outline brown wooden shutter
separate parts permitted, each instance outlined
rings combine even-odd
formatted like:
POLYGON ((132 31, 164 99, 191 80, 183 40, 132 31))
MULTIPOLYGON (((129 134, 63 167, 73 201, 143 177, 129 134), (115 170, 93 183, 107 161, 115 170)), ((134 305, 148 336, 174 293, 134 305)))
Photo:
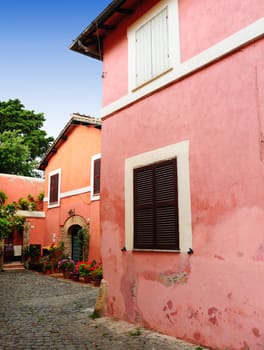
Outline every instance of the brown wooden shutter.
POLYGON ((178 209, 177 173, 177 166, 176 159, 164 161, 140 168, 134 170, 134 248, 139 249, 154 249, 175 250, 179 249, 178 209))
POLYGON ((57 203, 58 201, 58 190, 59 178, 59 174, 55 174, 50 177, 50 190, 49 203, 57 203))
POLYGON ((100 176, 101 158, 94 160, 94 170, 93 193, 95 194, 99 194, 100 192, 100 176))

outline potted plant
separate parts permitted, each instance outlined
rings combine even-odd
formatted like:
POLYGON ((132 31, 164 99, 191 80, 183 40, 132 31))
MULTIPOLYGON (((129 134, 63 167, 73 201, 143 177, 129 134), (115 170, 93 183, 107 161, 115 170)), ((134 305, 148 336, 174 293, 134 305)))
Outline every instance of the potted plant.
POLYGON ((70 276, 70 272, 74 270, 75 266, 75 265, 74 261, 70 258, 66 258, 59 261, 57 266, 60 272, 62 272, 65 278, 69 278, 70 276))
POLYGON ((45 274, 51 274, 53 269, 53 266, 52 261, 51 263, 50 261, 46 263, 45 270, 45 274))
POLYGON ((78 270, 75 268, 74 270, 70 272, 70 278, 75 281, 79 281, 80 274, 78 270))
POLYGON ((40 259, 40 264, 42 272, 45 273, 46 271, 47 265, 50 264, 49 256, 45 256, 40 259))
POLYGON ((93 266, 91 273, 92 284, 96 285, 94 286, 99 286, 103 277, 103 272, 102 263, 97 264, 94 268, 93 266))
POLYGON ((77 268, 79 272, 81 277, 83 277, 84 282, 89 283, 91 280, 91 275, 94 267, 96 263, 95 261, 90 262, 86 262, 82 261, 82 262, 77 263, 77 268))

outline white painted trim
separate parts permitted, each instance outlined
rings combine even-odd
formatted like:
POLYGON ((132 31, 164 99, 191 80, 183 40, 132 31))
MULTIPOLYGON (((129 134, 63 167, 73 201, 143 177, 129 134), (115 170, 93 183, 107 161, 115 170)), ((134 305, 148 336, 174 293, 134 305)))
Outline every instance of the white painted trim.
POLYGON ((60 205, 60 192, 61 176, 61 168, 57 169, 56 169, 50 172, 49 171, 48 190, 48 208, 52 208, 59 207, 60 205), (58 185, 58 202, 54 204, 50 204, 49 202, 50 194, 50 180, 51 176, 55 175, 58 174, 59 174, 58 185))
POLYGON ((134 233, 133 220, 134 211, 133 194, 133 169, 140 167, 159 161, 169 159, 176 157, 177 159, 178 185, 179 224, 180 240, 180 252, 188 252, 189 248, 192 248, 192 235, 191 212, 190 182, 189 165, 189 141, 188 140, 148 152, 126 159, 125 164, 125 242, 126 250, 133 250, 133 237, 134 233))
POLYGON ((99 194, 94 195, 93 191, 94 185, 94 161, 101 158, 101 153, 99 153, 97 154, 92 156, 91 159, 91 181, 90 179, 91 187, 90 185, 91 189, 91 199, 92 201, 99 200, 100 198, 100 194, 98 195, 99 194))
POLYGON ((43 211, 35 211, 21 210, 17 210, 16 212, 16 216, 21 216, 31 218, 29 217, 34 218, 45 218, 45 212, 43 211))
POLYGON ((65 198, 76 195, 83 194, 89 192, 91 192, 91 186, 88 186, 81 188, 60 193, 60 198, 65 198))
POLYGON ((101 117, 103 118, 131 104, 145 96, 156 91, 193 73, 222 58, 248 44, 264 36, 264 18, 261 18, 253 23, 216 44, 203 51, 199 54, 184 62, 177 65, 174 69, 149 83, 136 90, 135 92, 131 92, 110 104, 104 107, 101 111, 101 117))

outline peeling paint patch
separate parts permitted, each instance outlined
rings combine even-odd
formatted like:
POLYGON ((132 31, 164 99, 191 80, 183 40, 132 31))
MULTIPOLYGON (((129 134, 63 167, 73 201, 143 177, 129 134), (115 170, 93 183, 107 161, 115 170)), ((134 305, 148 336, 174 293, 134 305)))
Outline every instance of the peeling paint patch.
POLYGON ((260 332, 258 328, 253 328, 252 331, 255 336, 256 337, 260 337, 260 335, 261 337, 260 332))
POLYGON ((199 332, 195 332, 193 335, 194 338, 198 343, 201 337, 201 334, 199 332))
POLYGON ((221 260, 225 260, 224 259, 222 256, 218 255, 217 256, 215 253, 214 258, 221 260))
POLYGON ((253 257, 254 260, 259 261, 263 261, 264 259, 264 244, 260 244, 256 251, 255 255, 253 257))
POLYGON ((241 258, 244 256, 244 253, 239 251, 238 250, 237 255, 240 259, 241 258))
POLYGON ((231 292, 227 294, 227 298, 230 299, 232 298, 232 292, 231 292))
POLYGON ((216 313, 218 310, 216 307, 212 307, 208 309, 208 315, 212 315, 216 313))
POLYGON ((172 300, 168 300, 165 306, 163 307, 163 311, 165 319, 167 319, 170 324, 173 325, 175 324, 176 320, 177 312, 178 314, 176 307, 174 307, 172 300))
POLYGON ((219 318, 221 318, 221 314, 222 315, 216 307, 212 307, 208 309, 208 314, 210 317, 208 319, 209 322, 215 326, 218 326, 219 323, 218 322, 219 318))
POLYGON ((171 310, 173 307, 173 303, 170 299, 167 303, 168 308, 171 310))
POLYGON ((187 283, 188 277, 186 272, 182 271, 183 272, 176 273, 172 273, 168 274, 162 273, 160 274, 160 278, 163 284, 164 284, 167 286, 171 286, 178 283, 187 283))
POLYGON ((250 350, 250 348, 246 341, 244 341, 243 345, 240 350, 250 350))

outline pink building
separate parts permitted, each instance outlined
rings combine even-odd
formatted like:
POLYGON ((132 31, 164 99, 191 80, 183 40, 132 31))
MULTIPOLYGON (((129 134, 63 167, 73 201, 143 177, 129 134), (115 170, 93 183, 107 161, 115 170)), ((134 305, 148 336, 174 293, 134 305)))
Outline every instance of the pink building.
MULTIPOLYGON (((26 218, 24 229, 12 232, 4 242, 4 253, 0 262, 0 266, 2 262, 21 261, 23 249, 30 244, 37 244, 42 246, 45 240, 45 213, 41 210, 19 210, 18 214, 26 218)), ((34 199, 37 205, 39 196, 44 193, 44 179, 4 174, 0 174, 0 191, 8 196, 6 203, 19 202, 19 199, 23 198, 28 201, 28 196, 34 199)))
POLYGON ((39 169, 45 170, 45 189, 44 210, 46 214, 46 225, 45 244, 48 245, 52 243, 59 244, 60 240, 64 242, 66 252, 76 261, 87 258, 98 261, 101 259, 100 246, 100 217, 99 213, 100 185, 101 120, 77 114, 73 114, 70 120, 40 162, 39 169), (88 251, 83 251, 80 236, 80 230, 90 237, 88 251))
POLYGON ((71 45, 72 50, 103 61, 103 108, 101 202, 102 252, 107 293, 106 314, 124 319, 193 342, 219 349, 246 350, 262 350, 264 346, 264 237, 263 233, 264 221, 264 60, 264 2, 260 0, 207 0, 201 1, 167 0, 158 1, 114 0, 79 36, 71 45))

